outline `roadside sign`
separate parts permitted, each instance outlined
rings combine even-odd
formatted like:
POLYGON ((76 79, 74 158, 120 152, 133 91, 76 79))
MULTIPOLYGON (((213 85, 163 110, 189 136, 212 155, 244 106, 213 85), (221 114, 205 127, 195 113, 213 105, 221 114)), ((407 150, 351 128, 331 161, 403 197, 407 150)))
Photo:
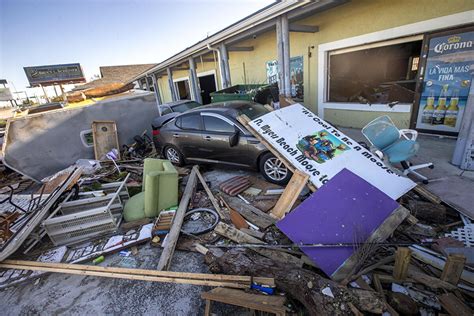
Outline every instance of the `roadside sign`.
POLYGON ((85 78, 81 67, 79 63, 71 63, 73 64, 50 65, 27 67, 23 67, 29 82, 32 87, 41 85, 44 86, 55 84, 59 84, 76 83, 85 82, 85 78))

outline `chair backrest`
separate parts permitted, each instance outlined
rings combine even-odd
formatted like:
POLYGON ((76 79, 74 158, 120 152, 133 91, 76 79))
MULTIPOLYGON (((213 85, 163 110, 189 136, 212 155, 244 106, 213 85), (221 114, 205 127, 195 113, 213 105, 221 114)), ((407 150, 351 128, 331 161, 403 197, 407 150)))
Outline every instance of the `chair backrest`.
POLYGON ((362 130, 363 135, 365 136, 372 145, 383 151, 383 149, 389 146, 398 140, 400 136, 400 133, 398 129, 394 124, 391 119, 387 116, 382 116, 375 119, 366 125, 362 130))

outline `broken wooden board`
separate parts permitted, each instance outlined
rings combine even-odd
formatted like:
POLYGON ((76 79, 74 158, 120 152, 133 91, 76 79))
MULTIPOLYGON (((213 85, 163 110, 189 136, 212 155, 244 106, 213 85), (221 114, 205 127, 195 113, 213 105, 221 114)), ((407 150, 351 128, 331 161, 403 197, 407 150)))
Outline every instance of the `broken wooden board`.
POLYGON ((205 190, 214 208, 221 218, 225 219, 229 219, 229 215, 228 217, 227 214, 224 214, 212 192, 208 186, 205 180, 197 168, 196 167, 195 171, 198 178, 205 190))
POLYGON ((450 315, 465 316, 472 316, 474 313, 472 309, 471 309, 452 293, 447 293, 442 295, 438 296, 440 302, 442 306, 450 315))
POLYGON ((115 121, 92 121, 92 128, 95 160, 104 160, 105 155, 113 149, 117 149, 118 153, 118 159, 120 159, 120 151, 117 133, 117 129, 115 121))
POLYGON ((179 235, 181 231, 181 227, 192 195, 196 186, 197 182, 197 172, 198 166, 194 166, 189 177, 182 197, 175 215, 171 229, 167 236, 165 245, 158 264, 157 270, 167 270, 169 269, 179 235))
MULTIPOLYGON (((219 234, 237 243, 264 244, 264 242, 243 232, 238 230, 233 227, 226 224, 220 221, 215 228, 214 231, 219 234)), ((274 251, 269 249, 257 248, 252 248, 252 250, 262 255, 275 261, 281 262, 301 267, 302 263, 300 259, 286 253, 279 251, 274 251)))
POLYGON ((295 170, 290 180, 275 206, 271 212, 273 216, 279 219, 283 218, 292 208, 299 196, 301 192, 307 184, 309 177, 308 175, 298 170, 295 170))
POLYGON ((231 208, 239 213, 251 223, 257 226, 262 229, 265 229, 273 224, 277 221, 274 218, 253 206, 243 203, 239 198, 227 196, 226 195, 225 200, 231 208))
POLYGON ((50 272, 80 275, 96 276, 121 279, 151 281, 157 282, 215 286, 219 286, 235 288, 250 288, 252 281, 259 282, 266 285, 274 286, 274 278, 258 278, 247 276, 223 275, 196 273, 161 271, 142 269, 121 268, 59 263, 49 263, 32 261, 12 260, 6 260, 0 263, 0 268, 17 269, 50 272))
MULTIPOLYGON (((408 215, 409 211, 402 207, 387 195, 363 179, 345 168, 303 202, 283 219, 275 225, 296 244, 333 243, 352 243, 356 240, 363 247, 363 243, 376 243, 383 242, 398 226, 408 215)), ((335 280, 341 281, 348 276, 356 265, 360 264, 357 252, 352 245, 347 247, 323 248, 300 247, 302 251, 306 253, 314 262, 318 266, 335 280)))
POLYGON ((286 314, 286 308, 284 304, 287 299, 283 296, 272 296, 260 294, 252 294, 239 290, 223 288, 216 288, 210 291, 201 293, 201 298, 207 300, 206 304, 209 304, 209 309, 205 315, 207 316, 211 315, 210 310, 210 301, 215 301, 227 304, 244 307, 252 310, 256 310, 275 314, 279 316, 286 314))

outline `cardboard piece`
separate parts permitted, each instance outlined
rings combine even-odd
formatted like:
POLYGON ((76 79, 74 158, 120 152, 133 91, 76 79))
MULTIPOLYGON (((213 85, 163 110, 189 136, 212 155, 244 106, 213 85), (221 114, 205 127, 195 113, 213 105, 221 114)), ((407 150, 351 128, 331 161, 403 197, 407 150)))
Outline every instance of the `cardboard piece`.
MULTIPOLYGON (((343 169, 328 182, 275 225, 296 244, 308 244, 361 243, 367 240, 386 219, 399 207, 398 203, 381 191, 347 169, 343 169)), ((308 247, 301 247, 302 251, 319 267, 331 277, 355 252, 353 245, 347 247, 322 248, 308 247)))
POLYGON ((393 199, 397 199, 417 185, 406 177, 398 175, 382 162, 379 158, 328 123, 317 116, 302 105, 297 103, 268 113, 249 122, 249 126, 295 168, 309 175, 309 181, 318 189, 344 168, 347 168, 381 190, 393 199))

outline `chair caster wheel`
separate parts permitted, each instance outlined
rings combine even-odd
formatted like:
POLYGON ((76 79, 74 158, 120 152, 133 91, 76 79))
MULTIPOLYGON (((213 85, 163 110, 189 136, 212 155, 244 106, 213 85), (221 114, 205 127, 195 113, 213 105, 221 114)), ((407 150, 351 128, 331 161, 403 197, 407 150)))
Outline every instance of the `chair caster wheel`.
POLYGON ((428 184, 429 182, 429 180, 423 180, 422 183, 424 184, 428 184))
POLYGON ((434 169, 434 165, 431 165, 427 168, 431 169, 434 169))

